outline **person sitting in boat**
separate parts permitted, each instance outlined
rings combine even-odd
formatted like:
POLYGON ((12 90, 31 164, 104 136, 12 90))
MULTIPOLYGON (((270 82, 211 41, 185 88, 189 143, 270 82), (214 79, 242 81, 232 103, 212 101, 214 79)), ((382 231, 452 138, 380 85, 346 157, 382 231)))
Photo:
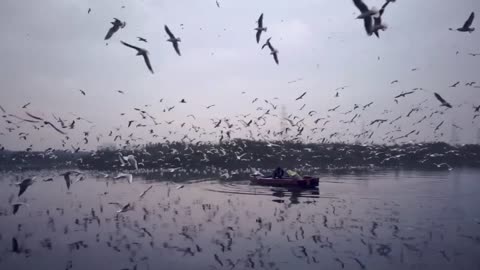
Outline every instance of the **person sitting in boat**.
POLYGON ((284 177, 285 171, 280 167, 278 167, 274 170, 272 178, 276 179, 280 179, 284 177))

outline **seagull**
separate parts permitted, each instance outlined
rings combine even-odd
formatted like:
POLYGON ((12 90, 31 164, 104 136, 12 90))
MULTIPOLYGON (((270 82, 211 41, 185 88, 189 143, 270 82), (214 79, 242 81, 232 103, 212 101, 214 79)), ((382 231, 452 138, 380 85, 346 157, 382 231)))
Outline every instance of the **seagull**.
POLYGON ((178 185, 176 188, 177 190, 183 188, 185 186, 183 185, 178 185))
POLYGON ((450 86, 452 88, 457 86, 460 82, 461 81, 457 81, 457 82, 450 86))
POLYGON ((63 174, 60 175, 64 176, 64 179, 66 183, 66 184, 68 191, 70 187, 72 183, 72 182, 70 178, 70 175, 73 174, 79 175, 83 173, 75 171, 74 171, 68 171, 63 174))
POLYGON ((88 15, 91 11, 91 8, 89 8, 87 12, 88 15))
POLYGON ((180 103, 188 103, 184 100, 186 99, 181 99, 180 103))
POLYGON ((81 94, 85 96, 86 95, 85 91, 84 91, 80 89, 78 90, 82 93, 81 94))
POLYGON ((29 102, 21 107, 24 109, 26 108, 32 103, 29 102))
POLYGON ((378 12, 375 8, 369 9, 365 3, 361 0, 353 0, 354 3, 356 7, 360 10, 361 14, 356 18, 359 19, 363 19, 366 32, 370 36, 372 33, 373 28, 372 23, 372 16, 378 13, 378 12))
POLYGON ((12 204, 13 210, 13 212, 14 216, 18 211, 20 207, 21 206, 26 205, 24 206, 28 206, 28 204, 20 202, 19 202, 12 204))
POLYGON ((262 49, 266 46, 268 46, 270 50, 270 54, 273 55, 274 60, 278 66, 279 63, 278 56, 278 50, 277 50, 271 45, 270 40, 272 38, 268 38, 266 42, 262 47, 262 49))
POLYGON ((401 97, 405 97, 407 95, 414 93, 414 91, 411 91, 407 92, 403 92, 400 94, 394 97, 396 99, 401 97))
POLYGON ((112 26, 108 31, 104 39, 107 40, 111 38, 115 32, 117 32, 120 28, 124 28, 126 25, 126 23, 119 20, 120 19, 114 18, 114 20, 115 21, 111 22, 112 26))
POLYGON ((170 30, 166 24, 164 27, 169 37, 170 38, 166 41, 172 42, 172 44, 176 52, 180 57, 181 55, 180 50, 178 44, 178 42, 181 42, 181 39, 174 36, 172 32, 170 30))
POLYGON ((145 49, 134 46, 122 41, 121 42, 122 44, 126 46, 136 50, 137 52, 136 56, 143 56, 145 63, 152 74, 154 73, 154 72, 150 63, 150 61, 148 57, 148 51, 145 49))
POLYGON ((441 106, 446 106, 444 107, 452 108, 452 105, 449 103, 438 94, 439 93, 434 93, 434 94, 438 101, 439 100, 441 102, 441 106))
POLYGON ((127 178, 130 185, 131 183, 132 185, 133 179, 133 175, 131 174, 120 173, 115 177, 114 178, 114 179, 127 178))
POLYGON ((475 113, 476 112, 480 112, 480 105, 478 106, 474 106, 475 113))
POLYGON ((139 39, 137 40, 143 42, 147 43, 148 42, 147 39, 146 39, 142 37, 136 37, 139 39))
POLYGON ((25 179, 21 182, 16 184, 18 187, 19 185, 19 190, 18 197, 22 195, 27 189, 28 187, 34 183, 36 177, 34 177, 25 179))
POLYGON ((256 34, 256 39, 257 43, 259 43, 261 36, 261 34, 264 30, 266 33, 267 29, 266 27, 263 27, 263 13, 262 13, 259 18, 257 22, 257 28, 253 29, 257 31, 256 34))
POLYGON ((472 25, 475 15, 475 13, 473 12, 471 12, 470 16, 461 28, 457 28, 457 31, 462 32, 468 32, 470 33, 474 31, 476 29, 470 26, 472 25))
POLYGON ((300 100, 301 99, 305 96, 307 92, 304 92, 304 93, 300 95, 300 96, 296 98, 296 100, 300 100))
POLYGON ((119 158, 122 167, 126 165, 125 161, 129 163, 129 165, 134 166, 137 171, 138 169, 138 164, 134 156, 133 155, 129 155, 125 157, 120 153, 119 154, 119 158))
POLYGON ((115 205, 119 207, 120 209, 115 212, 117 213, 121 213, 126 212, 133 209, 133 205, 129 204, 131 203, 127 203, 127 204, 122 206, 120 203, 116 202, 110 202, 109 204, 115 205))

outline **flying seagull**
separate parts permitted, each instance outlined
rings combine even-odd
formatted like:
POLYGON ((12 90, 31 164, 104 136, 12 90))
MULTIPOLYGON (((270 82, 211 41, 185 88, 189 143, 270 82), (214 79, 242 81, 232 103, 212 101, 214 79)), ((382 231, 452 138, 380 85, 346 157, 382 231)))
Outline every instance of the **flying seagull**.
POLYGON ((457 86, 460 82, 461 81, 457 81, 457 82, 451 85, 450 87, 452 88, 457 86))
POLYGON ((81 172, 73 171, 68 171, 60 175, 64 176, 64 179, 66 183, 66 184, 68 191, 70 187, 72 182, 70 178, 71 173, 72 174, 76 174, 78 175, 82 174, 81 172))
POLYGON ((154 73, 154 72, 150 63, 150 61, 148 55, 148 51, 145 49, 134 46, 127 43, 123 41, 121 41, 122 44, 126 46, 136 50, 137 52, 136 56, 143 56, 145 63, 152 74, 154 73))
POLYGON ((469 17, 462 27, 458 28, 457 27, 457 31, 462 32, 468 32, 470 33, 474 31, 475 29, 475 28, 470 26, 472 25, 475 15, 474 11, 473 13, 472 11, 469 17))
POLYGON ((178 42, 181 42, 181 39, 174 36, 172 32, 170 30, 166 24, 164 27, 169 37, 170 38, 166 41, 172 42, 172 44, 176 52, 180 57, 181 55, 178 42))
POLYGON ((114 18, 114 20, 115 21, 111 22, 112 26, 108 31, 104 39, 107 40, 111 38, 115 32, 117 32, 120 28, 124 28, 126 25, 126 23, 119 20, 120 19, 114 18))
POLYGON ((441 102, 441 106, 446 106, 444 107, 452 108, 452 105, 449 103, 438 94, 439 93, 434 93, 434 94, 438 101, 439 100, 441 102))
POLYGON ((304 93, 300 95, 300 96, 296 98, 296 100, 300 100, 301 99, 305 96, 307 92, 304 92, 304 93))
POLYGON ((87 93, 83 90, 79 89, 79 90, 81 93, 81 94, 85 96, 86 94, 87 93))
POLYGON ((268 46, 270 50, 270 54, 273 55, 274 60, 278 66, 279 63, 278 56, 278 50, 275 49, 270 42, 270 39, 272 38, 268 38, 266 42, 262 47, 262 49, 266 46, 268 46))
POLYGON ((128 203, 125 205, 123 205, 117 202, 109 202, 109 204, 115 205, 119 207, 120 209, 115 212, 120 213, 122 213, 133 209, 133 206, 129 203, 128 203))
POLYGON ((361 0, 353 0, 354 3, 356 7, 360 10, 361 14, 356 18, 359 19, 363 19, 365 28, 366 31, 369 36, 372 34, 373 27, 372 22, 372 16, 378 13, 378 12, 375 8, 369 9, 365 3, 361 0))
POLYGON ((129 184, 132 184, 133 180, 133 175, 131 174, 120 173, 115 177, 114 178, 114 179, 118 179, 125 178, 128 180, 129 184))
POLYGON ((262 13, 259 18, 257 22, 257 28, 253 29, 257 31, 256 34, 256 39, 257 43, 259 43, 261 36, 261 34, 264 30, 266 33, 267 29, 266 27, 263 27, 263 13, 262 13))
POLYGON ((18 196, 20 196, 26 191, 28 187, 34 183, 35 179, 35 177, 31 177, 33 178, 29 178, 25 179, 21 182, 16 184, 18 187, 19 185, 19 191, 18 196))
POLYGON ((139 42, 140 41, 147 43, 148 42, 147 39, 146 39, 142 37, 137 37, 139 42))
POLYGON ((129 163, 129 165, 133 166, 134 167, 138 170, 138 164, 134 156, 133 155, 129 155, 125 157, 120 153, 118 153, 120 162, 122 167, 126 165, 125 161, 129 163))

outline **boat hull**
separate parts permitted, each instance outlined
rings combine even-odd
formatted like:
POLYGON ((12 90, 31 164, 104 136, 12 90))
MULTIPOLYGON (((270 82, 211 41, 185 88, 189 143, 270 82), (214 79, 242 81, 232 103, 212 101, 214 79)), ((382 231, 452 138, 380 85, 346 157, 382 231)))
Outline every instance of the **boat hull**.
POLYGON ((269 177, 255 177, 251 180, 251 184, 254 185, 270 186, 281 187, 288 187, 311 188, 315 188, 318 186, 319 182, 319 178, 317 178, 305 176, 304 178, 300 179, 290 178, 286 178, 276 179, 269 177))

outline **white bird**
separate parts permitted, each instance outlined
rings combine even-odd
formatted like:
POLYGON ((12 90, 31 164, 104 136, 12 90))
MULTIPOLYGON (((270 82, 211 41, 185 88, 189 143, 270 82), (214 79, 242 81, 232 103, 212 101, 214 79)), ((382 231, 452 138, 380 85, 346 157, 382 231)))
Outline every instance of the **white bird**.
POLYGON ((369 9, 365 3, 361 0, 353 0, 354 3, 356 7, 360 10, 361 14, 356 18, 359 19, 363 19, 364 21, 364 26, 366 31, 369 36, 372 34, 373 25, 372 24, 372 16, 378 13, 378 10, 374 7, 371 8, 373 9, 369 9))
POLYGON ((119 154, 119 158, 122 167, 126 165, 125 161, 126 163, 127 161, 129 165, 135 167, 136 170, 138 170, 138 164, 134 156, 133 155, 123 156, 120 152, 119 154))
POLYGON ((267 31, 267 28, 263 26, 263 13, 262 13, 259 18, 257 22, 257 27, 253 30, 256 30, 256 40, 258 44, 259 42, 261 37, 261 33, 267 31))
POLYGON ((132 185, 133 179, 133 175, 131 174, 120 173, 115 177, 113 178, 116 179, 127 178, 130 185, 131 183, 132 185))
POLYGON ((183 185, 178 185, 176 188, 177 190, 183 188, 185 186, 183 185))

